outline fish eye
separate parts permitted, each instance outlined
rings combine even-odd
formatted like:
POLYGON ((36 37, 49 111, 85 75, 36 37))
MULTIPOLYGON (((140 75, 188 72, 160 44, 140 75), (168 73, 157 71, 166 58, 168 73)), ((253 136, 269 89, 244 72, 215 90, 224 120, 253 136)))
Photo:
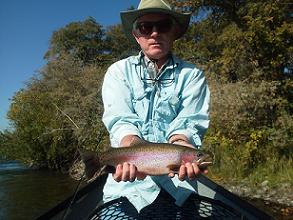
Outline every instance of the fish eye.
POLYGON ((197 158, 203 157, 203 153, 202 152, 198 152, 196 156, 199 157, 197 158))

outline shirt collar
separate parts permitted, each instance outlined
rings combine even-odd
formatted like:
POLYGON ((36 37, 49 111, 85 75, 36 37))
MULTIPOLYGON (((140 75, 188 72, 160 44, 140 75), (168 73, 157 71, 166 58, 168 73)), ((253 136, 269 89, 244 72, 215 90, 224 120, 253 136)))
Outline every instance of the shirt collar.
MULTIPOLYGON (((167 65, 166 69, 170 69, 170 68, 172 69, 174 67, 175 68, 179 66, 181 61, 173 54, 171 54, 171 58, 172 58, 174 62, 174 66, 173 67, 173 63, 172 62, 168 62, 167 65)), ((139 65, 141 61, 140 60, 144 55, 142 51, 140 51, 138 55, 133 57, 132 58, 131 62, 133 63, 131 64, 138 65, 139 65)))

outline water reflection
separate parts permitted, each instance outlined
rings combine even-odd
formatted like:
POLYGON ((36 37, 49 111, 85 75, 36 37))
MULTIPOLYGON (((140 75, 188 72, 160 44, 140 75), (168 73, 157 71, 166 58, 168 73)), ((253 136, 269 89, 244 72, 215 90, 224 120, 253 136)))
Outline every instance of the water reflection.
POLYGON ((32 170, 22 166, 21 164, 14 162, 7 163, 0 163, 0 219, 14 220, 27 219, 34 219, 52 207, 72 194, 77 184, 77 183, 67 176, 56 172, 32 170))
POLYGON ((0 160, 0 172, 2 171, 6 172, 5 171, 15 170, 19 171, 17 170, 23 170, 28 169, 28 168, 17 162, 13 161, 1 162, 0 160))

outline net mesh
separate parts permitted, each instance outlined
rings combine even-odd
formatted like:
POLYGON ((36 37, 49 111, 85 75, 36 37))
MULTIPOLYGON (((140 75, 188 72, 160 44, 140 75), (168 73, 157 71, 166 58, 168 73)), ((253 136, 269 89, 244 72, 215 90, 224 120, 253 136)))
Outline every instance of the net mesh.
POLYGON ((161 195, 150 205, 144 208, 138 213, 134 206, 124 197, 119 198, 104 204, 96 209, 89 217, 90 220, 136 220, 143 220, 148 219, 157 220, 155 219, 178 220, 182 219, 184 220, 207 219, 247 219, 238 212, 238 211, 220 201, 197 195, 198 194, 193 194, 184 204, 182 207, 176 206, 173 199, 171 196, 161 195))

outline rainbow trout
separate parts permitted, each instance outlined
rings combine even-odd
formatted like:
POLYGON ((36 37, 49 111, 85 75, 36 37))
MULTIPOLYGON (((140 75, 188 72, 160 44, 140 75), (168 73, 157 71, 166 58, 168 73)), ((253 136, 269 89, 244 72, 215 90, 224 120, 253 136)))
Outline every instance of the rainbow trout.
POLYGON ((200 169, 204 169, 213 163, 210 161, 206 161, 206 159, 210 158, 210 155, 196 149, 180 145, 163 143, 149 143, 139 144, 127 147, 112 148, 104 152, 98 154, 94 152, 87 151, 80 154, 85 165, 85 172, 88 179, 91 179, 103 166, 106 167, 106 172, 114 173, 117 165, 126 162, 133 164, 137 167, 137 171, 144 174, 154 176, 168 174, 171 172, 178 173, 180 165, 189 162, 197 162, 200 169))

